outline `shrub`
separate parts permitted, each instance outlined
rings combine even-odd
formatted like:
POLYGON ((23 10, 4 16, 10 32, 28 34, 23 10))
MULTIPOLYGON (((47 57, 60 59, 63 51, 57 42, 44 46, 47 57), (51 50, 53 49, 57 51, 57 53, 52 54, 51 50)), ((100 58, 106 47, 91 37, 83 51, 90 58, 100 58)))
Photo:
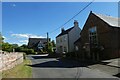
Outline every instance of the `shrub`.
POLYGON ((26 59, 26 53, 23 53, 23 59, 26 59))
POLYGON ((25 48, 21 47, 19 47, 14 50, 17 52, 23 52, 27 54, 35 54, 35 51, 32 49, 25 48))
POLYGON ((35 53, 33 49, 25 49, 26 54, 35 54, 35 53))

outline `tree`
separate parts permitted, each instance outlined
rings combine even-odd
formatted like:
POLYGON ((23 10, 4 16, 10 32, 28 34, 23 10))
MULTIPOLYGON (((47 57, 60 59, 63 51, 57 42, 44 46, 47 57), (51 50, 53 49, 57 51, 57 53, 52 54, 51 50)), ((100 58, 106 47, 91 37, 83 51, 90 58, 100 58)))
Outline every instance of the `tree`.
POLYGON ((13 47, 12 44, 7 43, 9 42, 4 42, 4 40, 3 42, 4 38, 1 33, 0 31, 0 50, 11 52, 13 51, 13 47))
POLYGON ((27 48, 29 47, 25 44, 24 44, 20 47, 27 48))
POLYGON ((53 53, 54 51, 55 46, 56 47, 55 41, 53 39, 51 42, 50 40, 43 50, 45 51, 46 49, 48 53, 53 53))
POLYGON ((53 52, 53 47, 51 42, 49 42, 48 48, 48 52, 51 53, 53 52))
POLYGON ((0 40, 2 40, 3 42, 4 39, 0 31, 0 40))
POLYGON ((22 52, 22 47, 16 47, 15 50, 15 52, 22 52))
POLYGON ((35 53, 33 49, 28 49, 28 46, 24 44, 22 46, 18 46, 18 44, 11 44, 7 42, 2 41, 4 40, 4 39, 1 33, 0 31, 0 49, 1 51, 1 46, 3 51, 12 52, 14 48, 15 50, 15 52, 24 52, 28 54, 32 54, 35 53))
POLYGON ((12 44, 10 44, 6 42, 7 43, 2 43, 2 49, 3 51, 12 52, 13 50, 13 48, 12 44))
POLYGON ((51 42, 53 47, 56 47, 55 41, 53 39, 52 42, 51 42))
POLYGON ((0 50, 2 50, 2 44, 4 39, 0 31, 0 50))
POLYGON ((18 44, 12 44, 13 48, 15 48, 19 47, 18 44))

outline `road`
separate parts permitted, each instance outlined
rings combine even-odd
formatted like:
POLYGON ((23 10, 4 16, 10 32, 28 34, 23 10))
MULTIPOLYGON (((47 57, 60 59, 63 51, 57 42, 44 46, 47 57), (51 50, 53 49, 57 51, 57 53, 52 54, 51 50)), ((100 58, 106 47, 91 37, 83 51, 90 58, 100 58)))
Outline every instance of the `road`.
POLYGON ((33 78, 117 78, 113 76, 105 73, 98 70, 90 69, 85 66, 84 66, 78 62, 71 60, 64 59, 64 60, 53 58, 48 58, 47 55, 29 55, 28 58, 32 61, 32 65, 27 65, 32 67, 32 70, 33 78))

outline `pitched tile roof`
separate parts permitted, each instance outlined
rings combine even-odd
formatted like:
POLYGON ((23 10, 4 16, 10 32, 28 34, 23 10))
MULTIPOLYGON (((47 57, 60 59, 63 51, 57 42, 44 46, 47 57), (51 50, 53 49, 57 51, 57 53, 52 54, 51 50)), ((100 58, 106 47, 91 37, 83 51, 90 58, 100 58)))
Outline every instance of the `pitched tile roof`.
POLYGON ((117 18, 110 16, 99 14, 97 14, 93 12, 92 13, 107 23, 111 26, 116 27, 120 27, 120 25, 117 24, 120 23, 120 18, 117 18))
POLYGON ((42 43, 47 42, 47 38, 29 38, 28 47, 35 47, 41 40, 42 43))
POLYGON ((56 38, 61 36, 65 34, 69 34, 67 33, 69 32, 75 27, 72 27, 68 29, 63 32, 60 33, 56 38))

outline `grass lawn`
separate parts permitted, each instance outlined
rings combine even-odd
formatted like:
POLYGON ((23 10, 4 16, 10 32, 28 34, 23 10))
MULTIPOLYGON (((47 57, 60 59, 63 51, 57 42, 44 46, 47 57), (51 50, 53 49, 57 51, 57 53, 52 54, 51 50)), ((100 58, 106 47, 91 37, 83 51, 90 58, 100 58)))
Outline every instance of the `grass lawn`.
POLYGON ((32 78, 32 68, 30 66, 26 66, 32 63, 31 62, 31 61, 27 59, 25 60, 24 61, 24 62, 11 69, 7 70, 2 72, 2 78, 32 78))

